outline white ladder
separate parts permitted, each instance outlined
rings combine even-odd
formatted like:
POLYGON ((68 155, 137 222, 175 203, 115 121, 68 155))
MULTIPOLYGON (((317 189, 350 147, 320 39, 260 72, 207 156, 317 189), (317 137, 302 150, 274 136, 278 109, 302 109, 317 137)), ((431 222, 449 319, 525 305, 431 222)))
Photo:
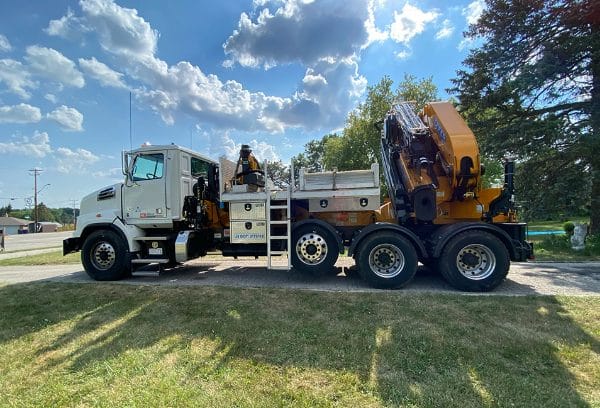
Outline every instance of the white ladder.
POLYGON ((291 186, 286 187, 284 199, 274 198, 277 192, 272 192, 268 186, 265 187, 266 197, 266 214, 267 246, 267 269, 272 270, 291 270, 291 258, 290 254, 291 242, 291 186), (272 235, 270 227, 274 225, 280 225, 285 226, 285 235, 272 235), (273 256, 283 256, 285 254, 287 258, 287 265, 274 265, 272 261, 273 256), (272 243, 275 241, 286 241, 286 250, 272 250, 272 243), (283 216, 273 220, 272 210, 284 212, 283 216), (277 204, 273 204, 272 201, 277 201, 277 204), (281 204, 282 200, 285 204, 281 204))

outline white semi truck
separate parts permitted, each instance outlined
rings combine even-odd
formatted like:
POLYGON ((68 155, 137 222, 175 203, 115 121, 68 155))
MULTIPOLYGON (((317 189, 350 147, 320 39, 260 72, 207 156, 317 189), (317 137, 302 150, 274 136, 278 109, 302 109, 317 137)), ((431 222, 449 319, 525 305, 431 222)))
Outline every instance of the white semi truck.
POLYGON ((491 290, 505 279, 511 261, 523 261, 533 256, 532 246, 524 240, 526 225, 515 221, 511 163, 507 164, 504 188, 482 189, 478 147, 474 137, 450 103, 429 104, 420 117, 412 116, 406 106, 393 107, 382 123, 382 165, 391 199, 380 205, 379 165, 375 164, 368 170, 310 173, 300 170, 298 180, 292 179, 288 188, 276 190, 245 145, 237 163, 222 159, 218 162, 199 153, 175 145, 145 146, 122 155, 124 182, 101 189, 83 198, 74 235, 63 242, 63 254, 80 250, 85 271, 95 280, 116 280, 125 277, 141 265, 156 263, 171 265, 217 252, 225 256, 265 256, 268 268, 293 268, 316 275, 332 273, 339 255, 345 252, 356 260, 358 274, 372 286, 382 288, 401 287, 413 278, 419 261, 438 270, 455 288, 474 291, 491 290), (284 265, 275 266, 278 257, 288 260, 284 265))

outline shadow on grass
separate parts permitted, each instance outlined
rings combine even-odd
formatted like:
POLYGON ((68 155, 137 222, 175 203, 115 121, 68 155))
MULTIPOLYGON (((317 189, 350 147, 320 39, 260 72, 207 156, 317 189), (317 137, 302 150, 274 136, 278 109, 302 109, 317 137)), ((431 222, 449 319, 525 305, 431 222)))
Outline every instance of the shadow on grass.
MULTIPOLYGON (((178 356, 175 363, 182 386, 198 377, 215 378, 240 361, 250 362, 251 367, 264 364, 279 370, 296 369, 356 376, 358 391, 373 394, 385 404, 432 406, 480 406, 490 404, 526 406, 589 405, 575 387, 576 378, 559 356, 560 348, 584 345, 596 355, 600 353, 600 343, 576 322, 560 300, 553 297, 501 297, 389 293, 314 293, 281 290, 186 287, 155 287, 105 284, 85 285, 49 283, 32 283, 0 287, 0 349, 15 340, 31 343, 33 358, 28 363, 33 376, 61 367, 69 373, 80 373, 103 362, 137 357, 145 367, 167 364, 172 353, 178 356), (146 354, 155 347, 159 351, 146 354)), ((592 298, 596 309, 600 303, 592 298)))

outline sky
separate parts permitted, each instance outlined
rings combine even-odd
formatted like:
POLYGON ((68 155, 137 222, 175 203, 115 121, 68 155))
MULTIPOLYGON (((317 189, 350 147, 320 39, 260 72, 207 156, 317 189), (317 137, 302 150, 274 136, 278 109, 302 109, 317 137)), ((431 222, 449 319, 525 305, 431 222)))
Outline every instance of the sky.
POLYGON ((52 208, 69 207, 98 188, 121 181, 121 152, 148 142, 154 145, 174 143, 216 158, 225 155, 235 160, 241 144, 250 144, 259 160, 288 160, 303 150, 304 143, 343 128, 348 113, 364 100, 366 89, 388 74, 397 85, 407 73, 423 79, 431 76, 442 100, 449 97, 446 91, 473 43, 464 39, 463 32, 478 19, 484 7, 483 1, 399 0, 234 0, 216 2, 207 0, 147 1, 79 0, 27 1, 5 0, 0 15, 0 206, 26 207, 34 193, 33 168, 42 169, 38 177, 39 200, 52 208))

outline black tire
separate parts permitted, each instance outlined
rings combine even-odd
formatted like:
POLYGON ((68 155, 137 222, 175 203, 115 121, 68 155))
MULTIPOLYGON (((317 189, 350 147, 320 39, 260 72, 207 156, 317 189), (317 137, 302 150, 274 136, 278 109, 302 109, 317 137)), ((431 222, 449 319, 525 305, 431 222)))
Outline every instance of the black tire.
POLYGON ((444 248, 438 262, 438 269, 442 275, 454 288, 465 291, 490 291, 499 285, 506 278, 510 264, 510 260, 507 248, 496 236, 484 231, 473 230, 461 233, 452 238, 444 248))
POLYGON ((334 267, 339 255, 339 248, 338 243, 332 233, 320 225, 314 224, 305 224, 294 230, 292 236, 292 243, 293 247, 291 250, 292 264, 296 270, 316 276, 332 275, 338 272, 334 267))
POLYGON ((92 279, 100 281, 106 281, 119 280, 127 276, 130 269, 128 263, 129 259, 127 255, 126 245, 118 234, 110 230, 101 230, 91 233, 85 240, 82 249, 81 255, 82 263, 86 272, 92 279))
POLYGON ((410 282, 416 273, 417 265, 417 256, 415 248, 410 241, 397 233, 389 232, 383 232, 379 233, 375 233, 365 238, 358 248, 357 255, 357 264, 359 268, 359 272, 363 279, 372 286, 378 288, 398 288, 410 282))

